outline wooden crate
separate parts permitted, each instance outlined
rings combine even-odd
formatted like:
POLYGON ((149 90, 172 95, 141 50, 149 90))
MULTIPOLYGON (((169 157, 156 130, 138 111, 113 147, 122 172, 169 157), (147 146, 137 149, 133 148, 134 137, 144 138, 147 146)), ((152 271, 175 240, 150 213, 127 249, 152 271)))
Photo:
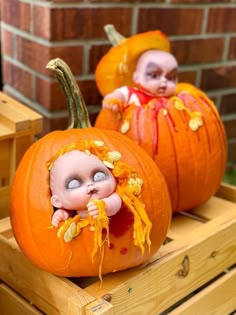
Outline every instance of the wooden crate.
POLYGON ((0 305, 1 315, 16 314, 38 314, 95 315, 128 314, 153 315, 163 314, 200 315, 227 315, 236 310, 236 187, 222 184, 217 194, 206 203, 190 213, 182 213, 174 216, 168 235, 168 241, 149 262, 136 268, 104 276, 102 285, 97 278, 66 279, 62 277, 58 277, 38 269, 29 262, 20 251, 12 234, 9 218, 0 220, 0 288, 0 305))
POLYGON ((1 199, 0 208, 0 219, 8 215, 9 215, 8 210, 9 197, 10 185, 17 166, 20 160, 27 149, 34 141, 34 136, 42 131, 42 116, 1 92, 0 93, 0 201, 1 199))

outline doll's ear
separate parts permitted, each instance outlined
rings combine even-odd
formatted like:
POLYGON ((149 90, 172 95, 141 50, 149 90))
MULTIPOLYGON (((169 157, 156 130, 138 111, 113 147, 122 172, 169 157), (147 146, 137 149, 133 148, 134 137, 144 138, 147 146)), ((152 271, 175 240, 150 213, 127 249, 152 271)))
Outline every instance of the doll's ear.
POLYGON ((51 200, 51 204, 56 208, 62 208, 62 204, 59 199, 57 195, 52 195, 50 199, 51 200))
POLYGON ((134 72, 132 78, 134 83, 138 83, 138 81, 139 77, 138 72, 134 72))

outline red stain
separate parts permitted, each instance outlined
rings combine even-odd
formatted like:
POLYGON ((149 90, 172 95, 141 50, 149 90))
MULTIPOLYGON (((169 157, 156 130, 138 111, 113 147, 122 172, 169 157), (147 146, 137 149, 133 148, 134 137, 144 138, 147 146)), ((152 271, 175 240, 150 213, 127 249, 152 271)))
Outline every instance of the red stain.
POLYGON ((113 234, 117 238, 123 235, 129 228, 129 227, 133 225, 134 221, 133 214, 128 210, 126 206, 123 206, 119 212, 115 215, 110 218, 109 229, 109 233, 113 234))
POLYGON ((120 251, 121 255, 126 255, 128 251, 128 249, 126 248, 122 248, 120 251))
POLYGON ((112 243, 109 244, 109 248, 111 251, 114 247, 114 244, 112 243))

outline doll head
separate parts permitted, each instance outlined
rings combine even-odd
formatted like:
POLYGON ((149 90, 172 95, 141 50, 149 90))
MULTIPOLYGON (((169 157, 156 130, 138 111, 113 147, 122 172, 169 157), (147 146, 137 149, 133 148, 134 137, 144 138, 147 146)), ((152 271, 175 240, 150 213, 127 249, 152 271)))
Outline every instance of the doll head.
POLYGON ((143 53, 139 58, 137 62, 135 71, 133 74, 133 80, 136 85, 148 93, 156 97, 160 96, 167 97, 174 95, 176 87, 177 81, 177 69, 178 65, 176 60, 174 56, 168 52, 157 50, 148 50, 143 53))
POLYGON ((73 150, 60 156, 54 163, 50 171, 50 176, 51 202, 54 207, 69 210, 85 210, 86 206, 90 199, 101 199, 107 197, 113 193, 116 187, 116 180, 112 174, 104 164, 97 156, 77 150, 73 150))

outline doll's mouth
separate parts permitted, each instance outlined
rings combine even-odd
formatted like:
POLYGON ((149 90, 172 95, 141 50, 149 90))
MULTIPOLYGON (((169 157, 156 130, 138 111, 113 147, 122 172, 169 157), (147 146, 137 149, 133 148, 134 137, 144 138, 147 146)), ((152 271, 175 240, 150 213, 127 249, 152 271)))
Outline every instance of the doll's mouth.
POLYGON ((161 95, 164 94, 165 94, 166 90, 166 88, 164 87, 160 87, 162 88, 159 88, 157 92, 160 96, 161 93, 161 95))

